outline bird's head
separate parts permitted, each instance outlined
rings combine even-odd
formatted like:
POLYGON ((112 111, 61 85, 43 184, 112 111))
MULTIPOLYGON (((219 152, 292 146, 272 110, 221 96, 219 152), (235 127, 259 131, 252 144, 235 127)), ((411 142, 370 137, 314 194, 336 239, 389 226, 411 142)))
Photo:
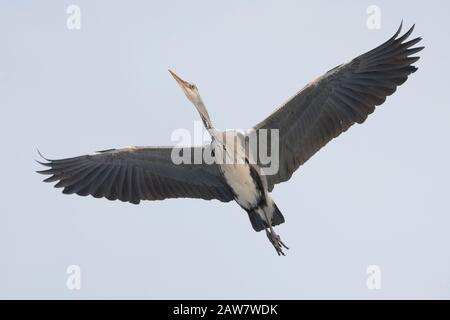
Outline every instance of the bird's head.
POLYGON ((185 94, 188 99, 195 105, 199 103, 201 100, 201 98, 197 88, 195 84, 186 81, 182 79, 176 74, 170 70, 169 71, 171 75, 172 75, 179 85, 185 94))
POLYGON ((177 82, 185 94, 187 98, 191 101, 199 113, 204 124, 205 128, 209 129, 213 127, 210 120, 209 115, 199 93, 199 92, 195 84, 185 81, 169 69, 169 71, 177 82))

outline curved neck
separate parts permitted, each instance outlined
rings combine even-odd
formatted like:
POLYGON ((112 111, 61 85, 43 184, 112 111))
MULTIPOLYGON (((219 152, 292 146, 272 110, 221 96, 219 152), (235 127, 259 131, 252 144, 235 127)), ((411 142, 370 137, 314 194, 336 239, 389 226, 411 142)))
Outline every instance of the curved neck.
POLYGON ((208 112, 200 96, 198 96, 198 97, 193 103, 197 110, 200 116, 205 127, 208 131, 215 128, 212 125, 208 112))
POLYGON ((201 98, 199 96, 198 98, 194 103, 194 104, 196 108, 199 113, 205 128, 206 128, 212 138, 221 144, 223 144, 223 140, 221 136, 220 137, 220 132, 214 128, 211 122, 209 115, 205 106, 201 98))

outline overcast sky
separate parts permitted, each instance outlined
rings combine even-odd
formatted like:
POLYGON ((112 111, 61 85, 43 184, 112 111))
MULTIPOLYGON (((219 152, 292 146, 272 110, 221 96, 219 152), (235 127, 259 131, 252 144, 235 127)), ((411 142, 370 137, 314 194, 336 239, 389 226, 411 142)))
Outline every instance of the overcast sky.
POLYGON ((0 298, 270 298, 450 298, 450 174, 448 80, 449 71, 449 2, 371 1, 200 1, 0 1, 0 85, 2 168, 0 215, 0 298), (419 70, 362 125, 356 126, 329 144, 296 172, 289 182, 276 186, 272 195, 287 221, 276 230, 291 248, 285 257, 278 257, 263 233, 254 233, 246 213, 235 203, 186 199, 131 204, 62 194, 33 171, 39 170, 37 148, 50 158, 68 157, 125 145, 171 145, 170 135, 176 128, 192 129, 199 116, 168 73, 168 67, 198 86, 217 128, 248 128, 260 121, 312 79, 387 40, 396 30, 402 18, 406 28, 416 23, 415 35, 424 37, 419 70), (81 29, 68 30, 66 8, 73 3, 81 8, 81 29), (81 267, 81 290, 69 290, 66 285, 68 265, 81 267), (381 10, 381 29, 368 29, 366 8, 375 3, 381 10), (377 265, 381 273, 381 289, 369 290, 366 285, 369 265, 377 265))

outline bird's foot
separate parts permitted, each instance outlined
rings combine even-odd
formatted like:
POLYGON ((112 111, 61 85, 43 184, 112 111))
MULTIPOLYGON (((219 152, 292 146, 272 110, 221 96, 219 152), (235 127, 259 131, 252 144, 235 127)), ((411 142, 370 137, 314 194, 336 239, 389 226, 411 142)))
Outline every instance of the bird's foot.
POLYGON ((285 249, 289 249, 281 240, 280 236, 276 234, 272 228, 269 229, 266 229, 266 234, 270 242, 271 242, 275 249, 278 255, 283 255, 284 257, 285 253, 283 251, 283 246, 285 249))

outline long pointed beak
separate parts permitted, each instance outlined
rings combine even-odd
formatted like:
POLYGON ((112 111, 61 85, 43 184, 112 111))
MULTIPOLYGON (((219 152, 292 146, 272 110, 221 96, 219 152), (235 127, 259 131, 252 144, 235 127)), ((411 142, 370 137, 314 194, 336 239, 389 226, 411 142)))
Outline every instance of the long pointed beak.
POLYGON ((170 70, 168 70, 173 77, 177 82, 183 90, 185 90, 187 85, 186 81, 185 81, 182 79, 176 74, 170 70))

